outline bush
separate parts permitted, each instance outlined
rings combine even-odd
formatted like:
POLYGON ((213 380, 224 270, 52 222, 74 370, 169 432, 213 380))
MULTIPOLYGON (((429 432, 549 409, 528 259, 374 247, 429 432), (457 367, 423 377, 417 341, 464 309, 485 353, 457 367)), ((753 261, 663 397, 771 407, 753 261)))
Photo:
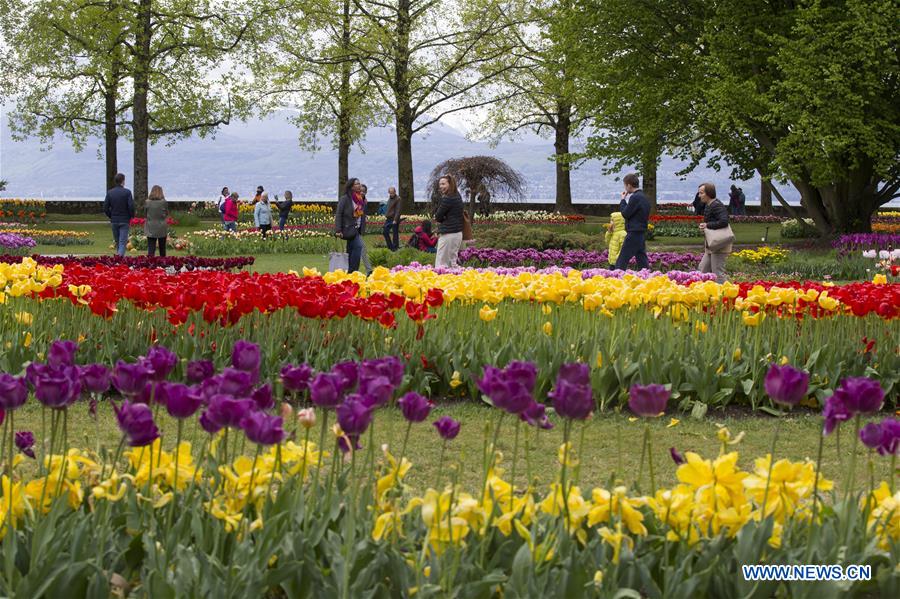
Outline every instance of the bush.
POLYGON ((819 236, 812 219, 807 218, 802 220, 809 226, 804 228, 797 219, 791 219, 784 221, 781 225, 781 237, 791 239, 814 238, 819 236))
POLYGON ((300 231, 272 232, 264 239, 259 231, 251 230, 243 230, 235 234, 220 230, 206 230, 189 233, 186 236, 190 243, 190 250, 193 254, 214 256, 294 253, 299 254, 324 254, 339 247, 343 249, 344 244, 330 235, 311 231, 300 231))
POLYGON ((395 252, 390 251, 385 248, 374 248, 368 250, 368 255, 373 267, 383 266, 387 268, 392 268, 399 265, 407 265, 413 262, 417 262, 424 265, 434 265, 435 254, 421 251, 413 248, 402 248, 395 252))
POLYGON ((695 224, 682 224, 664 221, 655 223, 653 236, 654 238, 665 237, 688 238, 703 238, 703 231, 695 224))
POLYGON ((515 225, 508 227, 479 230, 476 234, 477 242, 480 247, 488 247, 508 250, 533 248, 540 250, 556 249, 560 250, 579 249, 595 251, 601 251, 606 248, 603 234, 592 235, 579 232, 559 232, 541 228, 527 227, 523 225, 515 225))
POLYGON ((177 213, 177 220, 180 225, 187 227, 197 227, 200 223, 200 217, 195 213, 187 212, 177 213))

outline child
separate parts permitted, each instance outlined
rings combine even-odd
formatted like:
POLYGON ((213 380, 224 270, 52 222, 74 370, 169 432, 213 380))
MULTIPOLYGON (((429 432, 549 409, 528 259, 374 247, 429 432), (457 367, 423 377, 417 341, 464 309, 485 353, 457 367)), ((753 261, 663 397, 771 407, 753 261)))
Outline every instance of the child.
POLYGON ((608 248, 608 261, 611 265, 615 264, 619 256, 626 235, 624 218, 621 212, 612 212, 605 237, 608 248))
POLYGON ((414 233, 408 241, 408 245, 422 251, 430 253, 436 253, 437 237, 432 234, 432 225, 430 221, 426 220, 420 225, 415 228, 414 233))

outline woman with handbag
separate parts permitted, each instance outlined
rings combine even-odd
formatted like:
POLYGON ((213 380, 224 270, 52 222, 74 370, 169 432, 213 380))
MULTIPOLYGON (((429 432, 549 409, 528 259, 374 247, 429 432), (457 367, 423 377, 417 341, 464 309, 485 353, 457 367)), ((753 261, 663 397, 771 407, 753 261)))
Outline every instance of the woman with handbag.
POLYGON ((699 266, 700 271, 706 273, 712 272, 716 274, 718 283, 722 284, 725 280, 725 264, 727 256, 731 253, 734 236, 729 223, 728 211, 724 204, 716 198, 715 186, 711 183, 702 183, 698 189, 698 195, 705 208, 703 215, 705 220, 698 225, 704 233, 705 239, 705 251, 699 266))
POLYGON ((362 234, 364 233, 365 221, 365 197, 362 192, 362 186, 359 180, 351 177, 346 184, 344 193, 339 200, 335 215, 335 235, 346 241, 346 249, 348 256, 348 272, 358 271, 363 250, 362 234))
POLYGON ((433 219, 439 223, 439 236, 435 264, 437 268, 456 267, 458 263, 458 255, 463 239, 463 231, 465 218, 462 199, 457 189, 457 183, 452 175, 444 175, 439 179, 438 188, 441 195, 440 203, 433 219))

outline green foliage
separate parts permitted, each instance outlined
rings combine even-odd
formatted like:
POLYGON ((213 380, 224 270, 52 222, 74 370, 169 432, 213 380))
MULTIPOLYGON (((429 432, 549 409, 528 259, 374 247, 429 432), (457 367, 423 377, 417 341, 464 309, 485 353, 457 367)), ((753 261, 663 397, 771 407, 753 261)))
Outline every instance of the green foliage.
POLYGON ((596 251, 603 251, 606 247, 603 235, 599 233, 595 235, 575 232, 567 233, 556 230, 538 228, 522 225, 515 225, 505 228, 492 228, 479 231, 476 236, 478 245, 482 247, 488 247, 507 250, 515 249, 534 248, 539 250, 556 249, 564 250, 569 249, 582 249, 596 251))
POLYGON ((368 249, 368 255, 373 267, 382 266, 388 268, 400 265, 407 265, 413 262, 417 262, 424 265, 434 265, 435 254, 421 251, 415 248, 401 247, 398 251, 394 252, 383 248, 368 249))
POLYGON ((797 219, 790 219, 781 222, 781 234, 782 238, 791 239, 813 238, 818 236, 817 232, 814 226, 812 219, 804 219, 807 226, 805 228, 797 219))
POLYGON ((699 229, 696 225, 689 225, 673 223, 659 222, 661 223, 654 223, 653 236, 654 237, 700 238, 704 236, 703 231, 699 229))
POLYGON ((296 235, 282 235, 277 232, 271 232, 266 239, 258 234, 241 234, 237 236, 223 232, 219 234, 188 234, 190 253, 203 256, 253 255, 264 254, 322 254, 335 250, 335 241, 332 237, 325 235, 304 236, 296 235))

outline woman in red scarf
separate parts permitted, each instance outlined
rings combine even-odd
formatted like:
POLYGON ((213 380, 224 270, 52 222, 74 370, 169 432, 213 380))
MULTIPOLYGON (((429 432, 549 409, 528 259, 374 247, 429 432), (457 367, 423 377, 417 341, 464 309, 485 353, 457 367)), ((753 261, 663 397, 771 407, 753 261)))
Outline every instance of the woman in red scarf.
POLYGON ((338 203, 335 215, 335 233, 337 237, 346 240, 349 265, 348 270, 352 272, 358 270, 363 249, 362 235, 364 234, 365 222, 365 212, 366 200, 362 193, 362 187, 358 179, 350 178, 345 187, 345 191, 338 203))

